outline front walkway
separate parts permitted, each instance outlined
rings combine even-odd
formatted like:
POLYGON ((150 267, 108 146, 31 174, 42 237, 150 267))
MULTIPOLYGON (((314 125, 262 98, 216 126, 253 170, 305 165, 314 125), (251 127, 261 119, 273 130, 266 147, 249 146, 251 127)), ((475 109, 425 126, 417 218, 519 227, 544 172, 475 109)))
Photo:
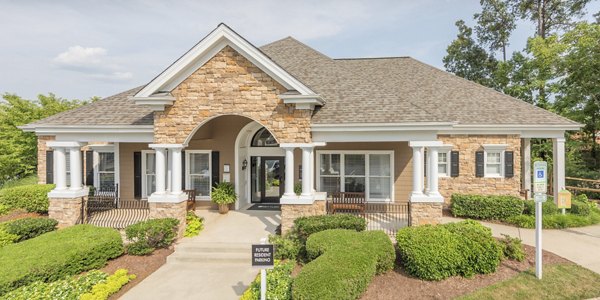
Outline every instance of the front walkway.
MULTIPOLYGON (((600 224, 591 226, 579 228, 542 230, 542 243, 543 249, 549 251, 572 261, 588 269, 600 274, 600 224)), ((479 222, 492 229, 493 236, 500 237, 505 234, 522 239, 524 244, 535 246, 535 230, 531 229, 524 229, 505 225, 483 222, 479 222)), ((460 221, 463 219, 444 217, 443 222, 446 223, 460 221)))
POLYGON ((276 228, 280 223, 280 212, 268 211, 231 211, 226 215, 219 215, 216 211, 196 210, 197 214, 205 218, 205 227, 198 237, 184 238, 175 246, 175 252, 167 258, 167 263, 125 294, 121 299, 220 299, 239 299, 259 271, 251 267, 251 243, 260 243, 260 239, 274 233, 276 228))

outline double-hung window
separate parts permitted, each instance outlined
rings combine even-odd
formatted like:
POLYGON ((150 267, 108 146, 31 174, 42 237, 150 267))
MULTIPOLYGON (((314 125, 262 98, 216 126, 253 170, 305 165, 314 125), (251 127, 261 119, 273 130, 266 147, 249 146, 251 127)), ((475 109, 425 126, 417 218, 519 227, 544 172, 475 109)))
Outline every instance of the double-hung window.
POLYGON ((98 152, 98 165, 97 169, 98 187, 102 190, 109 190, 114 189, 115 185, 115 152, 98 152))
POLYGON ((190 150, 185 152, 186 156, 186 189, 194 189, 196 192, 196 199, 210 199, 211 187, 211 152, 203 150, 190 150))
POLYGON ((441 176, 449 176, 449 161, 450 163, 448 152, 439 152, 438 155, 438 174, 441 176))
POLYGON ((368 201, 390 201, 393 188, 393 152, 389 151, 318 151, 318 178, 317 183, 319 191, 327 192, 329 194, 336 192, 364 192, 368 201))
POLYGON ((149 197, 152 193, 156 191, 156 176, 155 169, 156 171, 155 151, 142 151, 142 197, 145 198, 149 197))
POLYGON ((504 177, 504 153, 507 145, 483 145, 484 150, 484 171, 485 177, 504 177))

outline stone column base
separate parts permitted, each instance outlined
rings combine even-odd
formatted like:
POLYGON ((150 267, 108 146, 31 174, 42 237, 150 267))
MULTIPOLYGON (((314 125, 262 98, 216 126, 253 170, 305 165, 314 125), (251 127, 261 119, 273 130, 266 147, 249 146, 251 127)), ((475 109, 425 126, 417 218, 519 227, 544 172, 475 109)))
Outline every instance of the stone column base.
POLYGON ((429 224, 435 225, 441 223, 442 217, 443 202, 410 202, 410 210, 411 226, 417 226, 429 224))
POLYGON ((58 227, 61 228, 72 226, 77 224, 82 221, 82 206, 84 197, 78 197, 76 198, 49 198, 49 206, 48 213, 49 217, 58 221, 58 227))
POLYGON ((186 215, 187 211, 186 208, 187 204, 186 201, 174 203, 172 202, 149 202, 149 211, 150 209, 149 217, 150 219, 169 218, 174 218, 179 220, 178 233, 178 238, 182 238, 185 230, 186 222, 186 215))
POLYGON ((293 226, 294 220, 300 217, 307 216, 326 215, 326 202, 323 200, 316 200, 311 204, 281 204, 281 231, 282 235, 288 233, 293 226))

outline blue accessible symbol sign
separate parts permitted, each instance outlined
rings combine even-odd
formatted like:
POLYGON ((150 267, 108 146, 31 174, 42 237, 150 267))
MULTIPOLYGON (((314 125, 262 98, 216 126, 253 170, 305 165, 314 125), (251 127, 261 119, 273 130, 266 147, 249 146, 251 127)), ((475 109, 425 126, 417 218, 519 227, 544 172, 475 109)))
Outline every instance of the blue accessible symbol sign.
POLYGON ((537 178, 542 178, 546 177, 544 175, 544 171, 542 170, 538 170, 537 174, 537 178))

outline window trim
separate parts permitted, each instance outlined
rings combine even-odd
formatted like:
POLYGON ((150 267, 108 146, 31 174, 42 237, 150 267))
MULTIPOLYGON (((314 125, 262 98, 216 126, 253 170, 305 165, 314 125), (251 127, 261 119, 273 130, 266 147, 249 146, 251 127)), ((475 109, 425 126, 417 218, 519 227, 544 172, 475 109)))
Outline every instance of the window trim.
POLYGON ((446 173, 440 173, 439 170, 439 166, 438 169, 438 178, 446 178, 451 177, 451 157, 452 147, 450 146, 443 146, 438 148, 438 166, 440 165, 439 160, 439 158, 440 154, 445 153, 446 155, 446 164, 445 162, 446 168, 446 173))
MULTIPOLYGON (((320 172, 321 166, 320 154, 340 154, 340 172, 339 176, 329 175, 323 175, 323 177, 340 178, 340 191, 344 192, 345 188, 344 178, 346 177, 345 172, 345 154, 358 154, 365 155, 365 199, 369 202, 395 202, 395 177, 394 158, 395 154, 393 150, 320 150, 316 151, 316 167, 315 171, 316 179, 316 187, 317 191, 321 191, 321 176, 320 172), (390 156, 390 199, 373 198, 370 198, 370 160, 368 156, 372 154, 386 154, 390 156)), ((380 178, 384 176, 376 176, 380 178)))
POLYGON ((142 187, 141 199, 148 199, 149 195, 146 194, 147 188, 147 178, 146 174, 147 166, 147 154, 155 154, 155 150, 142 150, 141 153, 142 153, 141 162, 141 172, 142 178, 141 183, 142 187))
POLYGON ((190 155, 196 153, 204 154, 208 154, 209 178, 209 195, 205 196, 196 196, 196 200, 206 201, 210 201, 211 197, 212 189, 212 150, 185 150, 185 189, 191 189, 191 184, 190 161, 190 155))
POLYGON ((100 174, 99 168, 100 158, 100 153, 113 153, 113 157, 114 171, 113 170, 114 178, 114 183, 118 185, 118 175, 117 175, 120 171, 118 163, 119 161, 117 158, 118 153, 114 149, 114 147, 105 147, 98 149, 93 149, 93 166, 94 180, 93 185, 97 190, 100 186, 100 178, 99 174, 100 174))
POLYGON ((507 146, 509 146, 505 144, 486 144, 482 145, 484 149, 484 178, 505 178, 505 168, 504 166, 505 162, 505 158, 504 158, 507 146), (500 156, 500 170, 499 174, 489 174, 487 166, 489 161, 487 161, 489 153, 498 153, 500 156))

